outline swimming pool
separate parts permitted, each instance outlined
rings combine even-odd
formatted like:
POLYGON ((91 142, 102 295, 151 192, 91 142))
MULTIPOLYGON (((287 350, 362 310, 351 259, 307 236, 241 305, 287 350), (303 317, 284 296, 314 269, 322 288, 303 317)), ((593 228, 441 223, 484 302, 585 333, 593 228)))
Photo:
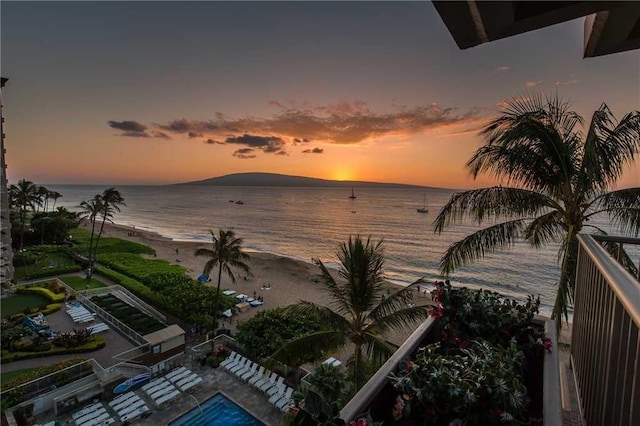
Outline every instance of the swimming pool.
POLYGON ((197 407, 182 416, 169 424, 171 426, 187 426, 196 425, 209 426, 228 425, 265 426, 262 422, 249 413, 241 407, 220 393, 219 393, 200 404, 202 411, 197 407))

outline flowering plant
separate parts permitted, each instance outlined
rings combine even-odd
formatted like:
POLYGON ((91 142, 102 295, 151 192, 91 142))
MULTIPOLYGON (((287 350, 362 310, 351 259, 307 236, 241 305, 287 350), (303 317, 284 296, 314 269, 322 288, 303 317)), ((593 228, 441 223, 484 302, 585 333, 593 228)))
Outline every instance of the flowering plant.
POLYGON ((545 351, 551 352, 551 341, 545 337, 543 329, 532 322, 541 301, 530 295, 523 305, 494 292, 452 287, 449 282, 435 282, 436 288, 432 293, 436 304, 428 313, 438 320, 435 330, 435 342, 420 349, 413 359, 400 365, 402 370, 389 378, 399 394, 392 415, 397 424, 424 424, 429 425, 452 424, 531 424, 535 415, 531 405, 529 385, 534 381, 532 370, 538 368, 545 351))

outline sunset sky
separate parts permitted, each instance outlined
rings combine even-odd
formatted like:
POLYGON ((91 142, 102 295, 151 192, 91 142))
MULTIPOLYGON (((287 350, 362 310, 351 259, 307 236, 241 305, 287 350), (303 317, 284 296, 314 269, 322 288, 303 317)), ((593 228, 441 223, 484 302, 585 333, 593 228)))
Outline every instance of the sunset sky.
MULTIPOLYGON (((162 184, 198 180, 230 173, 260 171, 333 179, 405 183, 453 188, 473 188, 495 183, 487 178, 471 179, 463 165, 481 142, 478 129, 496 114, 496 108, 504 99, 529 93, 558 94, 589 122, 592 112, 605 101, 618 118, 640 107, 640 53, 636 51, 583 60, 583 19, 578 20, 460 51, 430 2, 67 2, 1 2, 1 75, 10 79, 3 93, 9 182, 25 178, 40 184, 162 184)), ((640 162, 624 176, 621 186, 640 186, 640 162)))

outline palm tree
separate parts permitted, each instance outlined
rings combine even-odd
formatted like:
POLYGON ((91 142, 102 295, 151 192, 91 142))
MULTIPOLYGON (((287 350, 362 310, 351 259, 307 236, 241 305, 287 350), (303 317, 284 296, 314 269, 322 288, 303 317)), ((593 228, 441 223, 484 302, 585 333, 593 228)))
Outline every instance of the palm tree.
POLYGON ((52 191, 49 191, 47 196, 48 196, 49 199, 53 199, 54 201, 52 208, 52 210, 55 209, 55 205, 57 201, 57 199, 61 198, 63 196, 59 192, 51 190, 52 191))
MULTIPOLYGON (((103 233, 104 225, 108 218, 111 223, 114 214, 121 211, 120 205, 126 206, 124 199, 116 188, 112 188, 105 189, 101 195, 96 195, 94 198, 100 202, 101 206, 100 214, 102 215, 102 220, 93 251, 93 256, 94 262, 97 255, 97 251, 100 239, 103 233)), ((90 252, 91 254, 91 247, 90 252)))
POLYGON ((22 179, 16 184, 12 184, 9 189, 9 194, 11 202, 11 205, 19 210, 19 218, 21 227, 20 232, 20 242, 19 249, 23 249, 26 216, 28 211, 33 210, 37 204, 39 199, 38 190, 38 186, 31 181, 22 179))
POLYGON ((94 237, 95 233, 96 219, 97 217, 103 209, 102 204, 102 198, 98 195, 93 198, 87 201, 81 201, 80 207, 82 210, 81 214, 81 219, 88 220, 91 225, 91 229, 89 249, 88 258, 89 258, 90 270, 93 266, 92 257, 92 250, 94 237))
POLYGON ((509 247, 518 239, 522 238, 536 248, 551 242, 560 242, 558 258, 561 264, 558 290, 552 314, 559 330, 563 316, 568 321, 568 310, 573 298, 575 282, 575 267, 578 245, 576 236, 585 228, 593 228, 601 234, 605 231, 587 223, 591 218, 600 214, 608 215, 613 225, 628 233, 638 235, 640 228, 640 187, 612 190, 626 166, 634 161, 634 157, 640 149, 640 113, 636 111, 626 115, 620 122, 616 121, 605 103, 594 113, 586 136, 574 127, 584 121, 577 113, 569 111, 570 105, 554 97, 543 99, 539 96, 510 100, 497 118, 489 123, 480 133, 486 140, 465 165, 475 179, 482 172, 504 180, 510 185, 472 190, 454 194, 435 219, 435 232, 440 233, 446 228, 464 217, 471 217, 479 223, 490 221, 491 225, 470 235, 451 245, 441 259, 442 274, 447 275, 459 267, 497 249, 509 247))
POLYGON ((212 249, 199 249, 195 251, 195 256, 200 256, 209 258, 204 267, 203 274, 208 277, 213 268, 217 266, 218 270, 217 290, 212 313, 215 325, 219 303, 220 293, 221 278, 223 270, 234 284, 236 281, 232 268, 240 269, 249 274, 251 268, 244 262, 250 259, 249 255, 241 251, 241 247, 243 242, 242 238, 237 238, 232 230, 226 230, 220 229, 217 236, 211 229, 212 241, 212 249))
POLYGON ((290 307, 294 315, 316 314, 321 318, 321 322, 327 326, 326 330, 300 337, 286 344, 271 357, 287 363, 296 360, 314 358, 325 351, 339 348, 349 341, 354 347, 354 353, 347 362, 347 366, 352 376, 355 389, 359 389, 366 379, 364 356, 382 364, 396 349, 381 338, 380 333, 404 328, 426 318, 426 309, 422 306, 409 305, 413 295, 412 286, 423 283, 423 279, 419 279, 409 286, 384 297, 383 290, 384 279, 383 272, 383 241, 373 242, 370 238, 363 242, 359 235, 342 244, 337 254, 340 264, 338 272, 341 282, 337 281, 320 259, 315 261, 321 272, 321 281, 325 286, 331 300, 330 307, 321 306, 311 302, 304 301, 290 307))

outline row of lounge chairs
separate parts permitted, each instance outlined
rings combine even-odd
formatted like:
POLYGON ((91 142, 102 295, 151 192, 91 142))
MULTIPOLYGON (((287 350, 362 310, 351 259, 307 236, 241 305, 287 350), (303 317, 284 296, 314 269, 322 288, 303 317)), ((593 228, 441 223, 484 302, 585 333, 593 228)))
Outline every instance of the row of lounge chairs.
POLYGON ((72 318, 75 323, 82 323, 94 321, 96 314, 89 311, 83 306, 74 306, 67 309, 67 314, 72 318))
POLYGON ((122 423, 130 422, 150 411, 149 409, 142 399, 132 391, 130 391, 113 399, 109 404, 114 411, 116 412, 122 423))
POLYGON ((143 391, 154 401, 155 405, 159 407, 163 404, 173 399, 179 395, 181 391, 184 392, 203 381, 203 379, 185 367, 180 367, 163 376, 155 379, 142 387, 143 391))
POLYGON ((90 405, 77 412, 72 414, 72 417, 75 425, 82 426, 89 426, 106 425, 114 423, 116 422, 107 411, 102 402, 98 402, 90 405))
POLYGON ((104 323, 98 323, 85 328, 90 332, 91 336, 92 335, 100 333, 109 330, 109 326, 104 323))
POLYGON ((269 402, 274 405, 282 411, 286 411, 293 401, 291 397, 293 393, 293 389, 284 385, 284 378, 276 373, 268 370, 256 363, 233 351, 229 357, 220 363, 220 366, 224 368, 230 373, 265 393, 269 396, 269 402))

